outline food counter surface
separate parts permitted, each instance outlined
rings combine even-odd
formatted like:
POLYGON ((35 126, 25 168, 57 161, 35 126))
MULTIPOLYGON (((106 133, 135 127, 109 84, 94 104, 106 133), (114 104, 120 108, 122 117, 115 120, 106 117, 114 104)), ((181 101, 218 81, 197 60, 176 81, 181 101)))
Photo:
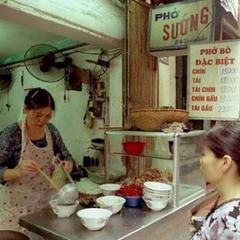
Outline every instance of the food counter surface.
POLYGON ((20 225, 30 230, 31 231, 53 240, 98 240, 100 239, 105 240, 136 239, 144 239, 144 237, 152 240, 157 239, 172 240, 177 238, 179 240, 185 240, 190 238, 190 231, 189 222, 191 209, 204 198, 200 197, 184 206, 177 208, 170 206, 161 211, 156 212, 148 210, 147 208, 123 208, 121 212, 118 214, 111 216, 109 223, 102 229, 98 231, 89 231, 82 225, 79 219, 75 213, 69 218, 57 218, 54 214, 51 209, 45 209, 41 212, 21 217, 20 221, 20 225))

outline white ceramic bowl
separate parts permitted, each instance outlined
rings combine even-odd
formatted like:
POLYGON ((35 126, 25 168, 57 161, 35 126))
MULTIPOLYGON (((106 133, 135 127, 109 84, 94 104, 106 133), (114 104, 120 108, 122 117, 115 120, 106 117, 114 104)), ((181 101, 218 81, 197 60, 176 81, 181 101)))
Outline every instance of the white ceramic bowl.
POLYGON ((77 199, 74 204, 68 205, 61 205, 60 206, 59 201, 58 199, 54 199, 49 201, 49 205, 51 206, 53 212, 60 218, 65 218, 71 216, 76 210, 79 204, 79 202, 77 199))
POLYGON ((106 196, 111 195, 115 195, 116 191, 120 189, 121 185, 119 184, 107 183, 109 184, 104 184, 100 185, 100 188, 103 194, 104 195, 106 196))
POLYGON ((160 193, 164 194, 169 193, 172 191, 172 186, 169 184, 159 182, 149 181, 144 183, 144 188, 148 191, 154 193, 160 193))
POLYGON ((155 201, 166 201, 167 199, 167 201, 171 200, 171 197, 155 197, 149 196, 144 194, 143 196, 146 200, 155 201))
POLYGON ((146 204, 151 210, 155 211, 159 211, 163 209, 167 206, 168 202, 168 200, 156 200, 158 201, 147 200, 147 199, 143 197, 143 199, 146 204))
POLYGON ((123 197, 117 196, 104 196, 96 199, 97 204, 101 207, 99 208, 109 209, 114 214, 118 213, 122 208, 124 204, 126 201, 123 197))
POLYGON ((148 191, 145 189, 143 191, 144 196, 151 198, 171 198, 172 194, 170 193, 172 192, 164 194, 160 193, 152 193, 148 191))
POLYGON ((77 212, 77 216, 80 218, 81 222, 87 229, 92 230, 98 230, 104 227, 108 222, 112 213, 111 211, 107 209, 97 208, 87 208, 85 209, 80 210, 77 212))

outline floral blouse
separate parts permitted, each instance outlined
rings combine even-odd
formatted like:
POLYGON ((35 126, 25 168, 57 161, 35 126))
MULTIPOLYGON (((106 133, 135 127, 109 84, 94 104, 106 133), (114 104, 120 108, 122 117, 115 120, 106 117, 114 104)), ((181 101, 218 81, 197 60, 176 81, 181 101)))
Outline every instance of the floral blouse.
POLYGON ((207 217, 203 225, 200 229, 192 238, 192 240, 240 240, 240 199, 234 199, 229 201, 222 204, 221 204, 212 211, 210 213, 207 217))
MULTIPOLYGON (((13 123, 5 128, 0 135, 0 184, 5 182, 3 180, 3 175, 4 171, 8 168, 13 168, 17 165, 20 158, 21 150, 21 130, 17 123, 13 123)), ((73 160, 72 156, 67 149, 64 143, 58 130, 53 124, 49 123, 47 125, 51 134, 53 143, 54 154, 59 156, 63 160, 73 160)), ((46 147, 47 143, 45 136, 43 139, 37 140, 32 142, 38 147, 46 147)))

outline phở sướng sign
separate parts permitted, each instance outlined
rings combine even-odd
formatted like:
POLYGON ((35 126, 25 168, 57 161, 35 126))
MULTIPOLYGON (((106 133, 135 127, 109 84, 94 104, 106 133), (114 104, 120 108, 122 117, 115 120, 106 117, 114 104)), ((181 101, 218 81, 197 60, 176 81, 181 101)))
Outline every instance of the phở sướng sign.
POLYGON ((194 1, 186 1, 170 4, 161 5, 158 7, 150 10, 149 32, 148 45, 150 51, 166 50, 186 48, 186 44, 190 42, 197 42, 208 41, 212 39, 212 13, 213 15, 212 6, 212 0, 206 0, 194 1))

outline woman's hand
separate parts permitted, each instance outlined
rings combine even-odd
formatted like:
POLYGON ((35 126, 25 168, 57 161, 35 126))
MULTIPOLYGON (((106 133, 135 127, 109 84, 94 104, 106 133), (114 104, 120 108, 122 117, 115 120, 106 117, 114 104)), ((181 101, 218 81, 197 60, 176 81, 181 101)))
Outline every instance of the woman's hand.
POLYGON ((27 174, 29 173, 33 173, 38 172, 39 167, 37 163, 35 161, 29 160, 25 160, 23 161, 19 164, 17 168, 21 171, 21 174, 22 176, 27 174))
POLYGON ((31 173, 37 172, 39 167, 36 162, 35 162, 31 160, 25 160, 23 161, 13 169, 7 169, 4 171, 3 178, 6 181, 10 181, 18 178, 23 177, 28 174, 31 173))
POLYGON ((64 161, 60 161, 62 162, 60 163, 68 173, 71 173, 73 169, 73 161, 71 160, 62 160, 64 161))

